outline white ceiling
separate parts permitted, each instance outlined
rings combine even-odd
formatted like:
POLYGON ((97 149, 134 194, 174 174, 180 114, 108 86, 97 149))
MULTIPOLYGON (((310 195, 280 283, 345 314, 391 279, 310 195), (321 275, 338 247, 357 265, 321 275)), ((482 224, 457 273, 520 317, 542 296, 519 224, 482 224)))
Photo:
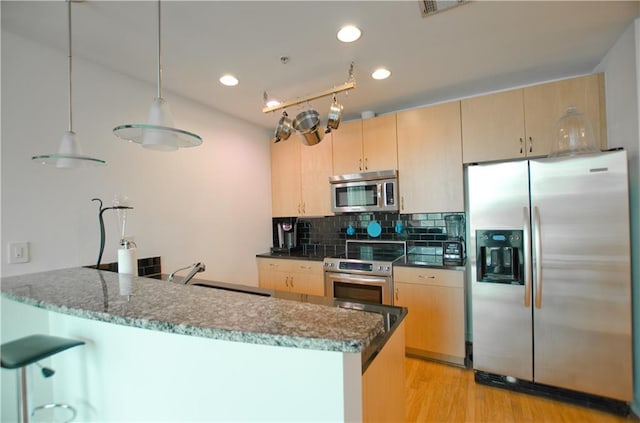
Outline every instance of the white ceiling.
MULTIPOLYGON (((372 110, 380 114, 501 89, 591 72, 625 29, 640 13, 640 1, 485 1, 473 2, 422 18, 418 0, 401 1, 166 1, 162 3, 163 95, 169 100, 176 93, 269 129, 275 128, 280 112, 263 114, 263 91, 281 100, 294 100, 347 82, 349 63, 355 62, 356 89, 337 97, 345 108, 345 120, 357 118, 363 110, 372 110), (345 24, 355 24, 363 30, 361 39, 351 44, 343 44, 334 37, 338 29, 345 24), (379 65, 392 69, 392 77, 383 81, 373 81, 369 75, 379 65), (217 78, 228 71, 240 79, 240 84, 232 88, 220 85, 217 78), (285 66, 280 62, 281 55, 291 58, 285 66)), ((152 1, 89 1, 73 3, 73 54, 150 83, 150 103, 155 92, 157 65, 157 4, 152 1)), ((67 11, 65 1, 3 1, 1 5, 2 29, 59 50, 66 55, 67 44, 67 11)), ((329 98, 310 103, 324 116, 328 110, 329 98)), ((176 124, 180 122, 180 111, 174 109, 176 124)), ((288 113, 293 116, 299 109, 293 106, 288 113)))

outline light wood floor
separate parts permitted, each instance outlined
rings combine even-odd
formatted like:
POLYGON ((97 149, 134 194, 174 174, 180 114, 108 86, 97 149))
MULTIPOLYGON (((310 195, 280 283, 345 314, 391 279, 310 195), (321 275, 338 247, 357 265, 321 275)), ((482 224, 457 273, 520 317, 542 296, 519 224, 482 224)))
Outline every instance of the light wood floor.
POLYGON ((406 357, 405 361, 406 389, 407 400, 406 409, 408 422, 484 422, 492 423, 511 422, 566 422, 595 423, 640 422, 636 416, 622 417, 608 413, 562 402, 488 386, 475 384, 473 370, 460 368, 434 362, 406 357))

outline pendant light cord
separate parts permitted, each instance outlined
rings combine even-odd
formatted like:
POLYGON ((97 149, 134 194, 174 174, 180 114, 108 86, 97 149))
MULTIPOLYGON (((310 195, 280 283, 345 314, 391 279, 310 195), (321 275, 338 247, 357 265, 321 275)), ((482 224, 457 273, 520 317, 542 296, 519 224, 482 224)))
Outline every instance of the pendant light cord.
POLYGON ((69 82, 68 80, 69 90, 68 107, 69 111, 68 130, 69 132, 73 132, 73 128, 72 124, 73 120, 72 113, 72 27, 71 0, 67 0, 68 4, 68 56, 69 82))
POLYGON ((158 72, 157 77, 158 81, 157 88, 158 88, 157 93, 157 98, 161 98, 162 88, 162 80, 161 57, 161 2, 162 1, 158 0, 158 52, 157 50, 158 56, 158 72))

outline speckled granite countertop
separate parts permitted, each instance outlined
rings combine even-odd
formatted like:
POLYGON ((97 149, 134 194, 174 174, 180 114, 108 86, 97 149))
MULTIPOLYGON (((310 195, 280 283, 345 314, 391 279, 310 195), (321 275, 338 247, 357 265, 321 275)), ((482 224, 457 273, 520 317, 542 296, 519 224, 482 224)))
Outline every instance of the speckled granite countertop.
MULTIPOLYGON (((300 301, 290 294, 288 299, 244 293, 191 285, 187 286, 149 278, 132 278, 126 275, 86 268, 73 268, 1 278, 2 295, 11 299, 45 309, 75 316, 123 325, 180 334, 249 343, 343 352, 358 352, 376 355, 372 345, 386 342, 386 320, 382 314, 343 308, 322 297, 315 297, 319 303, 300 301)), ((241 285, 221 284, 232 287, 241 287, 241 285)), ((406 313, 405 308, 403 312, 400 321, 406 313)))

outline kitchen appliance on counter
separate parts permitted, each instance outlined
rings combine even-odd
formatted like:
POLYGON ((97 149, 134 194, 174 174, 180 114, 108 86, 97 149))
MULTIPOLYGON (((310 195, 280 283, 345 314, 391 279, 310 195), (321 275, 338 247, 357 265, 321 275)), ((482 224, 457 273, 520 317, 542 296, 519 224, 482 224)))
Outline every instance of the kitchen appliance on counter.
POLYGON ((356 212, 397 211, 399 210, 397 198, 398 194, 397 185, 397 170, 381 171, 333 176, 328 179, 331 185, 332 205, 332 211, 336 213, 356 212))
POLYGON ((536 392, 624 414, 633 395, 632 365, 630 248, 627 160, 626 151, 616 151, 568 157, 551 158, 469 166, 467 174, 471 242, 470 246, 473 330, 473 363, 476 381, 529 392, 536 392))
POLYGON ((324 259, 325 296, 347 300, 362 301, 371 303, 393 305, 393 264, 406 256, 407 247, 405 241, 368 241, 346 240, 346 254, 341 257, 328 257, 324 259))
POLYGON ((298 219, 295 217, 289 217, 285 218, 273 218, 273 246, 270 251, 273 253, 289 253, 293 251, 297 251, 301 249, 298 236, 298 219))
POLYGON ((448 266, 460 266, 464 265, 465 259, 465 248, 464 235, 465 229, 464 216, 460 214, 444 215, 444 217, 446 230, 448 239, 443 242, 443 265, 448 266))

